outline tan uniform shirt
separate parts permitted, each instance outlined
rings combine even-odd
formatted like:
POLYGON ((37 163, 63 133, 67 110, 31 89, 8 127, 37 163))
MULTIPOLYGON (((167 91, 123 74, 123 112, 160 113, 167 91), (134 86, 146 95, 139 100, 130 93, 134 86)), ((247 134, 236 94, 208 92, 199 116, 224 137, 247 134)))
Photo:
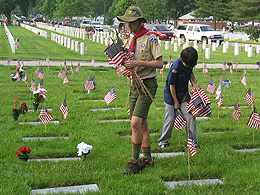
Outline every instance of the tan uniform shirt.
MULTIPOLYGON (((135 53, 133 57, 133 60, 154 61, 153 60, 159 59, 157 58, 162 57, 162 53, 161 48, 155 35, 151 34, 144 34, 144 35, 136 39, 136 44, 135 53)), ((156 68, 145 67, 141 66, 138 66, 135 68, 139 76, 143 79, 152 78, 157 76, 156 69, 156 68)), ((133 39, 133 36, 131 36, 125 40, 124 45, 128 48, 130 48, 130 45, 133 39)))

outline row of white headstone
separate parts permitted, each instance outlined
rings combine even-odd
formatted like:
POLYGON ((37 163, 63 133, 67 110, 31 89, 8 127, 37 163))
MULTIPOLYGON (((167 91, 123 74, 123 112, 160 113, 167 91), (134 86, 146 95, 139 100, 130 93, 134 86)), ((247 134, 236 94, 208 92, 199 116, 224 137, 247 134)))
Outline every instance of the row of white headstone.
POLYGON ((4 22, 5 34, 7 35, 8 39, 12 52, 13 53, 15 53, 15 42, 14 38, 8 28, 4 22))
POLYGON ((84 55, 84 51, 85 49, 84 44, 83 42, 79 43, 79 41, 75 41, 73 38, 71 41, 71 39, 65 36, 60 35, 55 33, 51 33, 51 40, 54 41, 59 44, 64 46, 65 47, 72 49, 70 50, 75 50, 75 52, 80 52, 81 55, 84 55))
POLYGON ((47 39, 47 32, 31 26, 27 25, 23 23, 21 23, 20 26, 29 30, 33 32, 38 35, 42 36, 47 39))

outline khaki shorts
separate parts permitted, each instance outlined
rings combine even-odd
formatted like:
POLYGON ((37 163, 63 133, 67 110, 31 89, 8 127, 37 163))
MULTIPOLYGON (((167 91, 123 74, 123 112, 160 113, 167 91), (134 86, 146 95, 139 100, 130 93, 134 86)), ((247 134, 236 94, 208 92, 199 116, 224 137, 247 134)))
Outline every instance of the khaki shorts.
MULTIPOLYGON (((145 95, 140 88, 139 90, 139 94, 138 92, 134 83, 133 84, 130 88, 130 117, 134 116, 139 117, 145 119, 147 119, 148 114, 150 106, 152 102, 152 100, 149 95, 145 96, 145 95)), ((150 78, 148 79, 144 79, 143 81, 146 87, 149 91, 153 98, 154 99, 158 87, 156 78, 150 78)))

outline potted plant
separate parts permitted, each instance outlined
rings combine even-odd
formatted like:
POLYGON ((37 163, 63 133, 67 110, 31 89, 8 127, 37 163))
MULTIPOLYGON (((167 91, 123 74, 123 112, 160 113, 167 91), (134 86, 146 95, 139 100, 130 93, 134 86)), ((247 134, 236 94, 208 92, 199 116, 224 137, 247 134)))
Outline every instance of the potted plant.
POLYGON ((34 111, 37 111, 39 104, 41 101, 46 99, 45 92, 46 94, 47 90, 43 88, 39 88, 39 89, 33 92, 34 96, 34 101, 33 103, 34 111))
MULTIPOLYGON (((13 114, 15 122, 17 120, 18 120, 20 114, 24 114, 28 111, 28 107, 27 107, 26 103, 22 103, 21 105, 22 106, 18 108, 14 107, 13 110, 13 114)), ((19 100, 15 99, 14 101, 15 103, 19 102, 19 100)))

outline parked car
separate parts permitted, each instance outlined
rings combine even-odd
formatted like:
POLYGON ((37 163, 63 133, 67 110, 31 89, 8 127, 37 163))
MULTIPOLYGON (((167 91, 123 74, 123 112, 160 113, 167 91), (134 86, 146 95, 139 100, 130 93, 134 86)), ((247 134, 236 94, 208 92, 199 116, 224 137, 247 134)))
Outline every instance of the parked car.
POLYGON ((91 25, 95 30, 99 31, 103 31, 103 26, 100 22, 96 21, 93 21, 92 20, 91 25))
POLYGON ((176 37, 184 39, 195 40, 200 41, 204 41, 204 39, 207 43, 209 38, 210 39, 213 41, 215 41, 219 40, 220 42, 220 43, 224 41, 224 36, 222 32, 223 31, 217 31, 210 26, 211 25, 201 24, 184 24, 186 25, 181 25, 175 30, 176 37))
POLYGON ((173 37, 173 38, 175 37, 174 32, 170 30, 167 26, 160 24, 145 24, 144 27, 152 33, 156 35, 160 40, 169 39, 173 37))
POLYGON ((83 20, 80 25, 83 29, 84 28, 88 26, 91 26, 91 21, 89 20, 83 20))

